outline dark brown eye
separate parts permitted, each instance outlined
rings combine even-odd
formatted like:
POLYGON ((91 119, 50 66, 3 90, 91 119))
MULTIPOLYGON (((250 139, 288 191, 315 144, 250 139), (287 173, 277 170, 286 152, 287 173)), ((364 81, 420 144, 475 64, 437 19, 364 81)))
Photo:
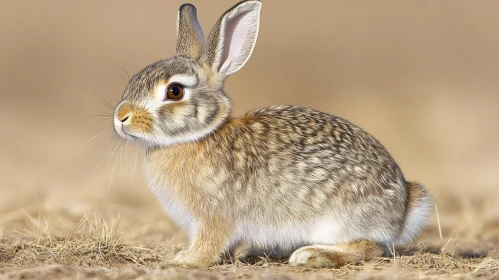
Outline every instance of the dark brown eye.
POLYGON ((183 98, 184 94, 184 89, 182 85, 178 84, 170 84, 166 90, 166 100, 180 100, 183 98))

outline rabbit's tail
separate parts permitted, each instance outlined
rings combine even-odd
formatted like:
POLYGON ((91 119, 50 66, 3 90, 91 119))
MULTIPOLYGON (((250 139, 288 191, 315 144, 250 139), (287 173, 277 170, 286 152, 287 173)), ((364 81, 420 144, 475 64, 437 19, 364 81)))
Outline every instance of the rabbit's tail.
POLYGON ((407 212, 404 227, 397 243, 402 244, 407 243, 411 241, 417 236, 421 229, 427 222, 429 216, 431 212, 433 203, 432 198, 427 189, 420 184, 415 182, 408 182, 408 187, 407 212))

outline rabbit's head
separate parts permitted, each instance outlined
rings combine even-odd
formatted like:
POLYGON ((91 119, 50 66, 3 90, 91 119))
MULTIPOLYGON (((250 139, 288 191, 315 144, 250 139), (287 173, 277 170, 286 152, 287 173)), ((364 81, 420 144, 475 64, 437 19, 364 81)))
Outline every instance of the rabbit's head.
POLYGON ((210 33, 206 42, 197 18, 195 6, 188 4, 182 5, 178 11, 176 53, 174 57, 151 64, 132 77, 126 87, 122 100, 115 109, 114 126, 119 135, 149 147, 170 145, 199 139, 219 128, 229 118, 231 110, 230 100, 223 91, 224 80, 231 74, 239 70, 249 58, 254 48, 258 36, 261 2, 252 0, 240 2, 222 15, 210 33))

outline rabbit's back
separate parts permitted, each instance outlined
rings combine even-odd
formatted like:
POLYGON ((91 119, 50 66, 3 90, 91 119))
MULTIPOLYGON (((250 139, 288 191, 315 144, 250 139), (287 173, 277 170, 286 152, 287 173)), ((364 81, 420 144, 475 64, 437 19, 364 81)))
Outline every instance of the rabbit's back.
MULTIPOLYGON (((383 189, 392 188, 397 188, 399 179, 403 179, 400 169, 386 150, 374 137, 346 120, 313 109, 294 106, 273 106, 252 111, 240 118, 236 118, 218 133, 213 134, 212 138, 219 144, 219 149, 224 150, 229 149, 236 154, 227 154, 224 160, 243 174, 252 174, 242 171, 263 168, 269 172, 275 171, 279 174, 294 174, 297 179, 322 183, 329 180, 334 180, 339 191, 341 185, 349 184, 354 181, 365 182, 372 186, 388 183, 383 189), (397 186, 391 186, 394 182, 397 186)), ((365 189, 360 186, 351 190, 363 193, 365 189)))
POLYGON ((296 195, 311 198, 306 200, 314 202, 314 193, 321 197, 340 197, 345 201, 355 202, 371 196, 381 197, 387 194, 405 192, 406 184, 400 169, 383 146, 372 136, 358 127, 343 119, 312 109, 294 106, 275 106, 255 110, 240 118, 234 119, 217 133, 213 134, 207 141, 213 143, 212 151, 224 151, 215 158, 232 173, 231 180, 242 182, 241 191, 263 191, 275 193, 279 186, 289 182, 290 189, 281 189, 287 193, 297 191, 296 195), (258 178, 274 181, 274 184, 251 184, 258 178))

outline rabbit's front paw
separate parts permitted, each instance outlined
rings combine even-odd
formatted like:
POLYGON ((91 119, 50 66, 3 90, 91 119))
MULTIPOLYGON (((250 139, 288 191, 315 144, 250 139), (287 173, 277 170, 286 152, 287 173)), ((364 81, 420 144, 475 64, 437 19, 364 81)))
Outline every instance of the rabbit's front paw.
POLYGON ((173 259, 173 262, 178 264, 182 263, 185 258, 189 253, 189 249, 184 249, 176 253, 173 259))
POLYGON ((173 259, 173 264, 175 265, 187 267, 206 267, 211 265, 214 261, 208 258, 197 256, 190 251, 189 249, 185 249, 178 252, 173 259))

